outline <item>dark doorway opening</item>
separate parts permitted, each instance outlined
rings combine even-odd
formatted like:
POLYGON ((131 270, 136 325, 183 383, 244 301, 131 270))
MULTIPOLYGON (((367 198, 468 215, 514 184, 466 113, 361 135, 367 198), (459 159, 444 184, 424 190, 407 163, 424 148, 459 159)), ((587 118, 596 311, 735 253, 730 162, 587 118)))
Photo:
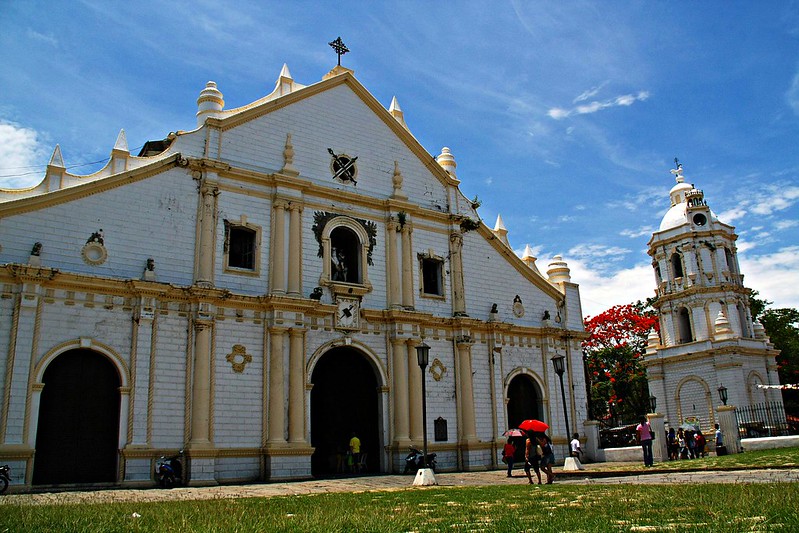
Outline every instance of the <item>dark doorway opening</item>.
POLYGON ((361 442, 361 452, 367 454, 365 473, 380 472, 380 401, 379 384, 375 370, 369 360, 355 349, 340 346, 329 351, 317 363, 312 375, 311 406, 311 443, 315 450, 312 459, 312 474, 318 478, 347 473, 346 453, 353 431, 361 442))
MULTIPOLYGON (((511 380, 508 389, 508 397, 507 412, 509 428, 516 428, 523 420, 534 419, 546 422, 543 418, 543 402, 539 387, 535 381, 529 375, 518 375, 511 380)), ((515 460, 521 464, 524 460, 524 449, 525 437, 511 439, 516 446, 515 460)))
POLYGON ((77 349, 63 353, 50 363, 43 376, 44 387, 41 394, 32 484, 60 484, 110 482, 117 480, 118 441, 120 401, 120 378, 116 368, 105 356, 87 349, 77 349))

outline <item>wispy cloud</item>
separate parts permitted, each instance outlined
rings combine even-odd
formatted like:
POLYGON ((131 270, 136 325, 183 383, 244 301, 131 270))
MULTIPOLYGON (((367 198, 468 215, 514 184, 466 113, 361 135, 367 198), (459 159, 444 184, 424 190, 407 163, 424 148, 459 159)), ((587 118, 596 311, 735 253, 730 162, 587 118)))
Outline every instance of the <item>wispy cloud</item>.
POLYGON ((776 252, 758 255, 739 254, 739 260, 741 271, 746 276, 746 286, 755 290, 759 291, 761 297, 773 302, 774 308, 790 307, 794 308, 799 307, 799 286, 796 282, 796 273, 799 269, 799 246, 789 246, 777 250, 776 252))
POLYGON ((788 104, 798 116, 799 114, 799 71, 794 76, 790 87, 786 93, 785 97, 788 104))
POLYGON ((45 34, 36 31, 29 28, 26 33, 28 37, 43 42, 50 44, 54 47, 58 47, 58 41, 51 33, 45 34))
POLYGON ((597 86, 585 91, 579 95, 574 99, 572 103, 575 104, 579 102, 585 101, 597 95, 600 91, 608 82, 606 81, 601 84, 597 86))
POLYGON ((783 221, 778 221, 774 223, 774 228, 781 231, 787 229, 798 226, 799 224, 799 220, 781 220, 783 221))
POLYGON ((631 250, 623 247, 600 244, 589 244, 583 243, 570 248, 567 255, 583 259, 589 262, 595 262, 597 265, 606 266, 608 262, 615 262, 623 260, 625 256, 631 252, 631 250))
POLYGON ((620 235, 631 238, 639 238, 639 237, 652 235, 656 228, 652 226, 643 226, 636 229, 626 229, 619 232, 620 235))
MULTIPOLYGON (((552 108, 548 110, 547 115, 556 120, 561 120, 573 115, 591 114, 601 110, 616 107, 625 107, 630 106, 637 101, 646 101, 649 97, 649 91, 640 91, 636 94, 627 94, 618 96, 614 98, 602 101, 593 101, 587 104, 578 105, 569 109, 557 108, 552 108)), ((575 103, 580 98, 587 93, 583 93, 575 99, 575 103)))

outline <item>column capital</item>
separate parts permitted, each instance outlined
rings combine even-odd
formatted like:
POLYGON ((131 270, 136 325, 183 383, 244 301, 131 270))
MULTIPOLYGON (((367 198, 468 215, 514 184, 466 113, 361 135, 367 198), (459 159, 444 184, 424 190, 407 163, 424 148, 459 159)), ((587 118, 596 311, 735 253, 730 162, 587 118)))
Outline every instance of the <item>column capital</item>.
POLYGON ((300 202, 296 200, 292 200, 287 202, 287 207, 290 211, 294 212, 295 211, 299 211, 300 213, 303 211, 304 205, 300 202))
MULTIPOLYGON (((289 327, 288 330, 290 337, 303 337, 307 333, 307 329, 299 327, 289 327)), ((270 333, 274 329, 278 329, 278 327, 270 327, 270 333)), ((282 329, 285 331, 285 328, 282 329)))
POLYGON ((290 202, 288 200, 281 198, 275 198, 273 201, 273 207, 276 209, 280 209, 284 210, 288 208, 290 206, 290 202))
POLYGON ((207 195, 209 194, 213 196, 218 196, 220 193, 218 185, 216 182, 212 182, 205 180, 201 186, 200 190, 202 195, 207 195))
POLYGON ((268 327, 268 330, 271 335, 283 334, 287 332, 290 329, 284 326, 279 326, 273 325, 268 327))

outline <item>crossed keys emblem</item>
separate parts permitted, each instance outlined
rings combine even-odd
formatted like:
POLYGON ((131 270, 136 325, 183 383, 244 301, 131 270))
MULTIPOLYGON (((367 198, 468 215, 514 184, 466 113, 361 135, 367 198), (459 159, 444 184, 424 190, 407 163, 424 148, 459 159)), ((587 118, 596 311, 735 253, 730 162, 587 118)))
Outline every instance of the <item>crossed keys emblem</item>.
POLYGON ((338 179, 345 183, 352 182, 352 184, 357 186, 356 175, 357 177, 357 167, 355 163, 359 157, 351 157, 345 154, 336 154, 328 147, 328 151, 332 157, 331 166, 331 170, 333 173, 333 179, 338 179))

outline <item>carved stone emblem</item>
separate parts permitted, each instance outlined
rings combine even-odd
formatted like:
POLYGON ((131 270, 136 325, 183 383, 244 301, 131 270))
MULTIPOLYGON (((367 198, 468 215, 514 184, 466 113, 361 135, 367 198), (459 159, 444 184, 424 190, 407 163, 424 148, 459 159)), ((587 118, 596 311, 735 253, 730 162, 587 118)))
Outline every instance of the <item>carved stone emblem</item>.
POLYGON ((252 356, 246 352, 246 347, 239 344, 237 344, 232 347, 232 352, 227 355, 226 359, 232 366, 234 372, 241 373, 244 371, 246 364, 252 362, 252 356))

